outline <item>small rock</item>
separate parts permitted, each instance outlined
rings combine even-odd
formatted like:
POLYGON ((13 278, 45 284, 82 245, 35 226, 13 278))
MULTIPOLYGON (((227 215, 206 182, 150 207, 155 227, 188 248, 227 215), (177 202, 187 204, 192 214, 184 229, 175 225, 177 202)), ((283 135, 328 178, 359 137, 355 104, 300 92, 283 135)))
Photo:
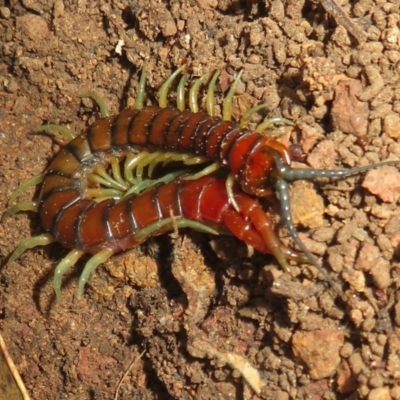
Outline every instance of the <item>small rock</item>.
POLYGON ((0 7, 0 17, 5 19, 9 19, 11 15, 10 9, 6 7, 0 7))
POLYGON ((362 91, 361 82, 358 80, 349 79, 339 81, 335 91, 335 98, 332 107, 332 111, 331 115, 334 129, 347 133, 352 133, 358 136, 366 135, 367 130, 367 125, 369 112, 368 107, 368 103, 360 101, 357 96, 362 91))
POLYGON ((41 17, 37 15, 31 14, 27 14, 17 19, 17 25, 23 32, 25 34, 33 41, 40 41, 46 39, 49 34, 49 29, 46 20, 41 17))
POLYGON ((378 388, 371 390, 368 396, 368 400, 391 400, 390 391, 388 387, 380 387, 382 388, 378 388))
POLYGON ((325 329, 307 332, 303 331, 298 331, 293 335, 292 340, 293 353, 303 361, 308 366, 311 379, 322 379, 334 375, 340 363, 340 359, 339 352, 344 343, 344 336, 342 331, 334 328, 325 328, 325 329))
POLYGON ((399 198, 400 194, 400 173, 396 167, 388 166, 384 166, 373 171, 369 171, 366 175, 362 186, 378 197, 385 202, 390 203, 394 203, 399 198))
POLYGON ((343 394, 350 393, 354 392, 357 388, 357 377, 353 373, 347 361, 343 360, 340 365, 337 372, 337 383, 338 391, 343 394))
POLYGON ((321 227, 323 224, 323 218, 324 206, 322 198, 316 191, 312 183, 305 181, 296 181, 291 187, 290 191, 291 209, 294 224, 300 224, 305 227, 312 229, 321 227))
POLYGON ((399 137, 400 133, 400 116, 394 113, 391 113, 383 118, 383 129, 386 134, 391 137, 395 139, 399 137))

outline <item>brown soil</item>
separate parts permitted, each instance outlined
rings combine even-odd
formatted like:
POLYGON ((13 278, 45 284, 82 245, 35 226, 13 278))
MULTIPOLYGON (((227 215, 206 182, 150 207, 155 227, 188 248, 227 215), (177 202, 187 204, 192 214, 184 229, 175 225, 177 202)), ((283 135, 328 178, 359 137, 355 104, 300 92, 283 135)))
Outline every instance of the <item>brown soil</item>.
MULTIPOLYGON (((236 239, 181 232, 178 238, 165 235, 114 259, 94 272, 81 301, 75 297, 81 262, 63 280, 63 301, 56 304, 52 287, 53 267, 67 252, 58 244, 25 252, 17 261, 5 266, 5 260, 23 238, 42 233, 37 214, 21 213, 0 224, 0 329, 32 399, 113 399, 120 379, 135 360, 118 393, 120 399, 400 399, 400 345, 399 250, 398 171, 394 168, 367 179, 357 177, 331 184, 293 185, 295 215, 304 244, 321 259, 324 269, 347 296, 342 300, 313 268, 293 266, 289 274, 283 273, 272 257, 250 253, 236 239)), ((288 117, 297 124, 292 136, 306 154, 305 163, 316 168, 334 168, 364 165, 400 155, 400 48, 399 5, 398 0, 342 2, 345 12, 367 32, 367 41, 360 43, 340 25, 315 1, 163 0, 112 1, 0 0, 0 175, 0 208, 6 211, 11 193, 24 181, 43 170, 64 143, 58 135, 32 134, 35 128, 46 123, 64 124, 79 133, 95 118, 92 102, 80 100, 79 95, 92 88, 104 98, 114 114, 134 102, 140 68, 146 62, 149 100, 166 77, 185 61, 194 78, 217 68, 226 71, 219 83, 225 90, 235 72, 244 70, 234 107, 238 115, 253 105, 268 102, 267 115, 288 117)), ((34 190, 29 190, 22 198, 34 199, 34 190)))

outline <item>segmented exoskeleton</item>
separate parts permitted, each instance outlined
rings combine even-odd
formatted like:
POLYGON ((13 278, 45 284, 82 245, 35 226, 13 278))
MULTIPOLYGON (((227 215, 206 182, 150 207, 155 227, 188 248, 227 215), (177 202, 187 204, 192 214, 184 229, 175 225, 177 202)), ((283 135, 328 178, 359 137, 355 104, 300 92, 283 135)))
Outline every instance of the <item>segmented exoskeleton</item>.
MULTIPOLYGON (((263 252, 271 252, 284 263, 288 258, 305 261, 305 257, 283 246, 275 235, 268 217, 262 210, 258 203, 235 187, 226 192, 225 180, 204 176, 212 170, 205 169, 199 174, 188 174, 186 170, 172 171, 158 179, 151 177, 154 168, 162 162, 181 161, 185 164, 199 164, 208 159, 174 152, 151 152, 129 145, 117 145, 119 131, 124 132, 120 118, 113 129, 113 141, 109 141, 110 130, 104 128, 111 118, 101 118, 102 123, 93 125, 83 134, 71 140, 54 159, 44 174, 33 178, 21 186, 12 196, 12 201, 29 186, 42 183, 39 199, 35 202, 22 202, 10 208, 5 217, 22 210, 38 211, 46 234, 24 240, 7 261, 12 262, 26 250, 36 246, 49 244, 56 241, 73 250, 55 267, 54 288, 59 299, 62 275, 85 253, 94 254, 85 267, 80 279, 79 294, 83 292, 84 285, 91 271, 115 253, 132 247, 144 241, 149 236, 163 233, 175 227, 188 227, 213 234, 230 233, 263 252), (243 212, 233 208, 232 200, 243 207, 243 212), (123 161, 123 174, 120 168, 123 161)), ((39 130, 57 130, 68 138, 73 135, 63 127, 48 125, 39 130)), ((160 94, 160 106, 165 102, 167 91, 165 85, 160 94)), ((192 100, 196 98, 197 82, 191 92, 192 100)), ((109 113, 99 99, 102 115, 109 113)), ((143 98, 139 95, 137 107, 142 108, 143 98)), ((89 97, 98 98, 90 92, 89 97)))
MULTIPOLYGON (((289 151, 283 144, 262 133, 266 124, 260 124, 254 132, 246 128, 250 114, 261 107, 250 109, 239 124, 231 121, 231 102, 238 76, 224 102, 222 119, 213 115, 214 91, 217 74, 212 78, 207 95, 207 113, 198 112, 197 100, 199 84, 210 78, 207 74, 193 85, 189 95, 190 111, 184 109, 184 77, 178 87, 176 109, 167 107, 167 94, 174 78, 180 73, 180 68, 161 86, 159 105, 143 107, 143 95, 139 95, 136 109, 126 109, 116 116, 102 118, 93 123, 84 133, 70 141, 54 159, 45 173, 24 185, 13 198, 30 185, 43 182, 38 203, 24 202, 11 208, 7 215, 25 209, 38 210, 46 234, 24 241, 10 258, 10 262, 28 248, 57 241, 73 249, 56 268, 55 287, 59 296, 60 276, 85 253, 95 254, 87 263, 81 279, 80 294, 90 272, 116 252, 129 248, 143 241, 149 236, 171 230, 174 218, 176 226, 183 226, 214 233, 229 231, 260 250, 272 252, 284 268, 288 268, 287 252, 276 238, 271 224, 258 225, 258 220, 266 222, 260 211, 249 216, 243 198, 250 199, 245 193, 258 197, 266 197, 276 191, 281 205, 282 218, 292 236, 309 261, 318 267, 316 260, 299 239, 291 219, 289 206, 288 181, 323 177, 340 178, 360 173, 382 165, 391 165, 397 163, 390 161, 358 168, 337 171, 291 168, 289 151), (203 178, 218 169, 224 169, 229 175, 225 182, 224 205, 231 207, 230 218, 242 218, 247 223, 251 223, 263 245, 254 243, 238 232, 228 219, 217 221, 204 219, 206 205, 211 209, 219 203, 212 197, 201 201, 202 211, 192 215, 176 209, 172 216, 157 208, 150 219, 145 218, 143 223, 136 223, 136 210, 142 199, 151 197, 156 203, 163 184, 169 187, 184 186, 193 190, 198 187, 182 183, 184 179, 190 179, 205 190, 209 185, 203 178), (153 168, 161 162, 180 161, 186 165, 208 163, 202 171, 185 175, 179 171, 155 180, 151 178, 153 168), (143 180, 143 171, 147 168, 149 179, 143 180), (118 215, 127 216, 123 222, 118 222, 118 215), (125 233, 119 237, 119 228, 125 233)), ((181 192, 177 191, 178 199, 161 200, 162 207, 175 207, 177 203, 190 208, 189 199, 195 202, 196 197, 186 196, 180 200, 181 192)), ((144 73, 138 93, 144 93, 144 73)), ((260 209, 257 201, 251 200, 250 206, 260 209)), ((219 187, 220 194, 221 180, 211 186, 219 187)), ((102 107, 103 116, 108 114, 102 107)))

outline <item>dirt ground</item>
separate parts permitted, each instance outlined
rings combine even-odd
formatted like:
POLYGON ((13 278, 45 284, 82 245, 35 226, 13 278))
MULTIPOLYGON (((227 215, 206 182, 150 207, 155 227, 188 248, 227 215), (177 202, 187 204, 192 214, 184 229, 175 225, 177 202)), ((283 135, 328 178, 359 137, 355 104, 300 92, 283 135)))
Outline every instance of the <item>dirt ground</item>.
MULTIPOLYGON (((32 399, 315 399, 400 399, 399 209, 400 177, 397 168, 390 167, 362 176, 326 184, 297 182, 291 185, 294 216, 304 243, 320 259, 324 269, 345 294, 341 298, 313 267, 295 265, 285 274, 273 258, 252 251, 234 238, 214 237, 188 231, 149 240, 146 244, 114 258, 93 274, 80 301, 75 295, 82 262, 70 270, 62 284, 63 301, 56 303, 52 287, 53 266, 68 252, 57 244, 31 250, 12 263, 4 265, 9 255, 22 239, 42 233, 38 215, 23 212, 0 223, 0 329, 32 399), (126 376, 117 392, 117 386, 126 372, 126 376)), ((46 123, 62 124, 79 133, 97 117, 91 100, 82 101, 78 96, 89 89, 102 95, 114 114, 134 103, 140 68, 147 63, 148 101, 154 101, 157 88, 174 69, 186 62, 193 78, 218 68, 224 71, 219 82, 219 99, 236 72, 244 70, 235 103, 235 116, 254 105, 267 102, 263 117, 283 116, 296 122, 291 136, 300 154, 297 161, 316 168, 347 168, 400 157, 400 29, 398 0, 341 0, 344 11, 366 32, 365 38, 348 33, 316 0, 223 0, 145 1, 111 0, 0 0, 0 210, 7 210, 11 193, 25 180, 42 172, 64 143, 57 134, 32 134, 35 128, 46 123)), ((293 245, 286 230, 277 228, 283 240, 293 245)), ((21 199, 30 200, 37 195, 32 188, 21 199)))

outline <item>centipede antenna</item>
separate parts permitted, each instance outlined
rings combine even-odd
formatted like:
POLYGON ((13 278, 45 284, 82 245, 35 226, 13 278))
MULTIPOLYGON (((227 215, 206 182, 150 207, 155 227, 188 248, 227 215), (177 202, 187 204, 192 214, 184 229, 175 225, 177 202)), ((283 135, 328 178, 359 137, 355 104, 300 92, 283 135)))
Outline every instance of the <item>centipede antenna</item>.
POLYGON ((384 166, 396 166, 400 164, 400 160, 393 160, 391 161, 384 161, 379 163, 348 169, 328 170, 324 169, 300 168, 291 168, 286 166, 285 165, 281 171, 281 175, 284 179, 289 181, 302 180, 321 178, 326 178, 330 179, 334 178, 341 179, 351 176, 361 174, 368 171, 384 166))
POLYGON ((78 299, 83 295, 84 287, 89 278, 90 274, 101 264, 107 261, 114 253, 114 251, 110 249, 104 248, 90 258, 88 262, 86 263, 79 280, 78 291, 78 299))
POLYGON ((186 106, 185 105, 185 86, 188 79, 188 75, 184 74, 181 78, 178 85, 176 95, 176 101, 177 107, 180 111, 184 111, 186 106))
POLYGON ((24 201, 18 203, 7 210, 7 212, 3 215, 2 220, 4 220, 9 217, 21 211, 29 211, 38 212, 38 206, 37 202, 31 201, 24 201))
POLYGON ((198 96, 201 85, 209 79, 211 73, 207 73, 196 80, 189 90, 189 109, 194 113, 200 112, 199 111, 198 100, 198 96))
POLYGON ((228 92, 228 93, 223 101, 223 107, 222 116, 223 120, 227 121, 231 121, 232 117, 232 104, 234 95, 239 82, 241 77, 243 73, 242 69, 238 74, 231 86, 228 92))
POLYGON ((110 112, 105 102, 104 98, 99 95, 95 92, 91 91, 88 91, 77 97, 84 98, 90 98, 95 101, 95 102, 98 106, 100 110, 100 114, 102 118, 108 117, 110 116, 110 112))
POLYGON ((183 65, 171 74, 164 82, 161 86, 158 92, 159 98, 158 102, 160 107, 163 108, 167 107, 168 104, 167 99, 168 93, 170 89, 172 84, 177 76, 184 70, 185 66, 186 65, 183 65))
POLYGON ((45 174, 42 173, 35 176, 26 181, 19 186, 17 190, 15 190, 13 194, 11 196, 9 202, 12 203, 12 202, 29 188, 33 186, 35 186, 43 182, 44 176, 45 174))
POLYGON ((217 70, 214 74, 208 86, 206 98, 206 108, 207 112, 211 117, 215 116, 215 92, 216 82, 221 72, 221 71, 217 70))
POLYGON ((49 244, 54 242, 56 240, 49 234, 44 234, 37 236, 28 238, 22 241, 19 245, 14 251, 8 260, 6 264, 8 264, 14 261, 23 254, 26 250, 31 249, 35 247, 48 245, 49 244))
POLYGON ((308 260, 318 271, 331 286, 339 295, 343 297, 344 295, 342 291, 336 283, 332 279, 326 271, 319 265, 318 261, 310 251, 308 250, 299 237, 296 229, 293 223, 291 214, 289 198, 289 187, 287 182, 283 179, 277 179, 275 183, 275 188, 278 194, 279 199, 281 208, 281 213, 282 217, 285 227, 289 230, 289 234, 303 253, 304 253, 308 260))
MULTIPOLYGON (((239 126, 242 128, 246 128, 248 125, 251 119, 252 115, 260 110, 268 107, 268 104, 264 103, 246 110, 242 117, 240 118, 239 122, 239 126)), ((256 129, 255 131, 257 131, 258 125, 256 129)))
POLYGON ((145 98, 146 78, 146 64, 144 64, 142 69, 140 78, 137 91, 136 101, 134 109, 140 110, 143 109, 144 105, 145 98))
POLYGON ((35 133, 40 132, 56 132, 60 133, 63 137, 65 139, 69 142, 75 138, 75 134, 68 128, 67 127, 53 124, 46 124, 48 125, 43 125, 39 127, 34 130, 35 133))
POLYGON ((56 295, 57 301, 61 301, 62 297, 61 291, 62 279, 67 270, 71 267, 74 266, 79 259, 85 253, 81 250, 77 249, 73 249, 59 262, 55 268, 53 280, 53 286, 56 295))

